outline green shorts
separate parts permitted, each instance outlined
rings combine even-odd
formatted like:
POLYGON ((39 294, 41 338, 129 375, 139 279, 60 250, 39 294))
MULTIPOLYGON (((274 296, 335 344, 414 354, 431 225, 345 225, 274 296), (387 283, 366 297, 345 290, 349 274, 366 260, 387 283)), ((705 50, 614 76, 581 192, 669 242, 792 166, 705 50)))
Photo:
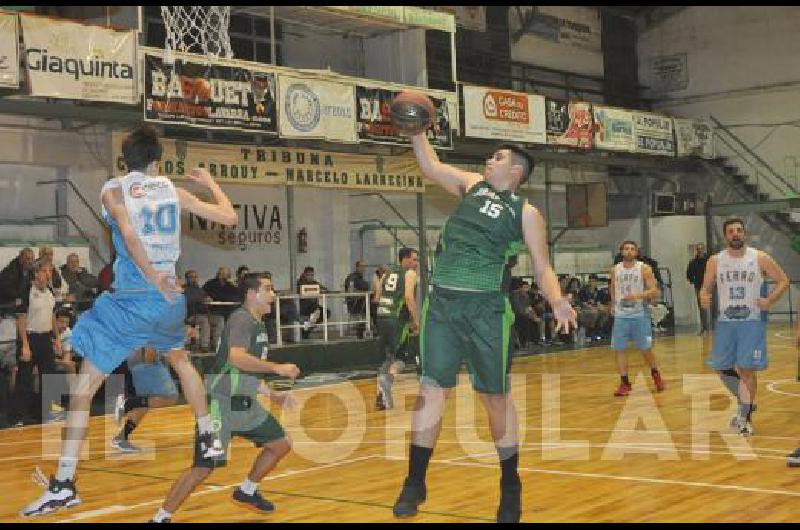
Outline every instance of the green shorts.
POLYGON ((194 467, 209 468, 215 468, 224 467, 227 463, 229 446, 234 436, 246 439, 251 442, 257 447, 286 438, 286 433, 276 418, 268 411, 264 409, 256 399, 245 396, 236 396, 232 398, 212 398, 209 405, 209 413, 215 420, 219 417, 220 425, 220 438, 226 453, 215 458, 207 459, 202 456, 196 427, 195 435, 194 467))
POLYGON ((390 361, 399 360, 404 360, 406 356, 408 342, 410 335, 410 324, 406 321, 402 321, 397 318, 391 317, 377 317, 376 324, 382 351, 385 352, 386 359, 390 361))
POLYGON ((420 343, 421 373, 423 381, 427 380, 443 388, 455 387, 462 361, 466 361, 473 387, 478 392, 489 394, 505 394, 509 392, 509 376, 511 361, 511 327, 514 321, 514 314, 506 295, 501 292, 470 292, 453 290, 434 286, 423 307, 421 323, 420 343))

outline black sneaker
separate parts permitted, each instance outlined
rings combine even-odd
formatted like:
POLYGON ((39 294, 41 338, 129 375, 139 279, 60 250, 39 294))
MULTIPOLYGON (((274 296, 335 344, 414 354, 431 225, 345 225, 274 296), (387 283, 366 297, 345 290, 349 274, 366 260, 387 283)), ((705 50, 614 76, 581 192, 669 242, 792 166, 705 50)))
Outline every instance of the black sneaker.
POLYGON ((800 448, 793 451, 787 458, 787 467, 800 467, 800 448))
POLYGON ((501 484, 501 498, 497 513, 497 523, 519 523, 521 516, 521 484, 507 485, 501 484))
POLYGON ((426 488, 424 483, 421 484, 411 480, 410 478, 406 478, 401 492, 393 508, 393 513, 395 517, 400 518, 412 517, 417 515, 417 507, 426 501, 426 488))
POLYGON ((275 505, 262 497, 257 489, 251 496, 242 491, 240 487, 236 487, 231 498, 236 501, 245 504, 249 507, 261 512, 267 513, 275 511, 275 505))
POLYGON ((198 437, 198 439, 203 459, 209 459, 218 457, 224 454, 224 449, 220 440, 218 431, 212 431, 208 432, 201 432, 198 437))

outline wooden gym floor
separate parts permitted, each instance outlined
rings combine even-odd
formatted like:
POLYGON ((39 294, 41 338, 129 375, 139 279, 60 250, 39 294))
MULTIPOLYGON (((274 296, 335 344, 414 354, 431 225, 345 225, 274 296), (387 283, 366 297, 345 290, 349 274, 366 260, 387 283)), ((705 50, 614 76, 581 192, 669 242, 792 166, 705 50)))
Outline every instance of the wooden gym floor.
MULTIPOLYGON (((770 326, 769 346, 770 368, 760 375, 753 437, 746 439, 729 432, 728 423, 734 407, 715 375, 704 366, 711 339, 692 335, 656 339, 655 349, 668 389, 657 395, 638 353, 629 351, 634 394, 626 398, 612 397, 618 383, 612 351, 602 347, 515 359, 513 392, 520 416, 522 447, 519 470, 523 481, 523 522, 661 521, 784 522, 800 520, 800 468, 786 468, 785 456, 800 444, 800 383, 796 382, 798 359, 788 326, 770 326)), ((234 442, 228 467, 215 471, 173 518, 174 522, 394 521, 391 509, 407 469, 406 453, 416 380, 408 374, 395 383, 396 402, 407 405, 391 412, 374 412, 375 381, 365 380, 295 391, 300 407, 282 418, 296 448, 261 484, 260 489, 278 508, 267 516, 243 510, 229 499, 234 486, 241 482, 258 450, 241 440, 234 442)), ((110 416, 92 418, 89 442, 77 476, 82 505, 34 521, 144 522, 153 516, 174 479, 191 463, 193 422, 189 409, 184 406, 152 411, 132 437, 134 442, 149 448, 144 454, 119 456, 107 443, 117 430, 110 416)), ((484 413, 465 379, 448 402, 441 437, 428 473, 428 498, 414 522, 493 522, 498 499, 499 472, 484 413)), ((0 521, 16 521, 18 510, 41 493, 29 477, 37 464, 49 475, 54 471, 61 425, 0 430, 0 460, 4 467, 4 494, 0 500, 0 521)))

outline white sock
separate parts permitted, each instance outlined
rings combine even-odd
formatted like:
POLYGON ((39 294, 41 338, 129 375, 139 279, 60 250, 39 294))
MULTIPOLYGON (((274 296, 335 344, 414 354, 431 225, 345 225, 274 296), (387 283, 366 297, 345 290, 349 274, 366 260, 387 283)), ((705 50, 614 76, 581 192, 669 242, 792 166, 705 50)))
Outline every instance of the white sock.
POLYGON ((213 432, 213 424, 211 416, 208 414, 204 416, 197 419, 198 427, 201 432, 213 432))
POLYGON ((253 495, 255 493, 258 484, 249 480, 249 478, 246 478, 241 485, 240 488, 245 494, 249 495, 253 495))
POLYGON ((173 514, 164 510, 162 506, 154 517, 153 520, 155 522, 161 522, 166 519, 170 519, 171 518, 173 514))
POLYGON ((55 477, 59 481, 72 480, 75 474, 78 462, 77 458, 67 457, 61 457, 59 460, 58 466, 55 477))

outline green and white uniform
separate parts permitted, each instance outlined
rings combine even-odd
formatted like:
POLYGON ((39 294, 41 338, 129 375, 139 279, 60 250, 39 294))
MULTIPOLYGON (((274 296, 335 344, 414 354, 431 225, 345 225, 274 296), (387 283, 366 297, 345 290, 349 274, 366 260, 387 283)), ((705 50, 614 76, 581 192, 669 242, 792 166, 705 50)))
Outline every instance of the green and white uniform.
POLYGON ((475 391, 490 394, 504 394, 509 391, 508 378, 510 367, 511 328, 515 317, 502 286, 507 262, 524 248, 522 224, 522 212, 526 201, 511 191, 496 191, 487 181, 479 181, 468 190, 455 212, 444 226, 432 281, 433 288, 424 305, 421 318, 421 371, 423 379, 445 388, 455 387, 461 363, 466 361, 475 391))
POLYGON ((242 306, 230 315, 218 346, 214 372, 207 379, 209 397, 209 413, 215 421, 220 423, 220 437, 226 453, 216 459, 202 459, 198 441, 196 437, 194 463, 195 467, 223 467, 227 462, 227 449, 233 436, 245 438, 258 446, 285 438, 286 434, 277 419, 258 402, 257 395, 263 374, 243 372, 229 362, 230 347, 243 347, 248 354, 266 361, 268 350, 268 333, 263 323, 255 319, 247 309, 242 306))
POLYGON ((381 295, 378 303, 376 324, 382 349, 386 354, 386 364, 390 364, 407 353, 407 345, 410 334, 411 319, 405 299, 405 278, 408 271, 399 266, 393 266, 386 272, 381 285, 381 295))

